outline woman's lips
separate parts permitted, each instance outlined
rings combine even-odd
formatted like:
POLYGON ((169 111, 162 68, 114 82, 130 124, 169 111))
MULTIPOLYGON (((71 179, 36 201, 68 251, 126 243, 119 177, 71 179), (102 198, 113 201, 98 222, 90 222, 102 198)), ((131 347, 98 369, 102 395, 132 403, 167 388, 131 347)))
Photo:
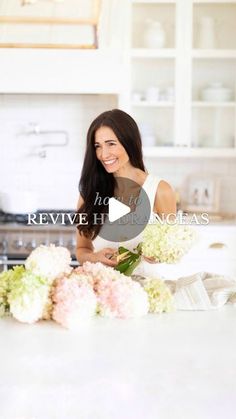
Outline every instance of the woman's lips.
POLYGON ((117 160, 118 159, 108 159, 110 160, 103 161, 103 164, 106 166, 110 166, 114 164, 117 160))

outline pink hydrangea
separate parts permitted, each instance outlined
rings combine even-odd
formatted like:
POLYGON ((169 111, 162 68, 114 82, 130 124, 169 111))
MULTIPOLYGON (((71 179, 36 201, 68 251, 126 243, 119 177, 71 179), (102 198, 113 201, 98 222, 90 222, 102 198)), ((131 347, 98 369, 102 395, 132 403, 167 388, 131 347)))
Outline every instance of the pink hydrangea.
POLYGON ((54 308, 53 309, 52 318, 63 326, 70 329, 80 328, 82 324, 90 319, 95 315, 96 311, 97 300, 93 289, 86 279, 79 275, 73 272, 73 274, 69 277, 63 277, 57 280, 54 288, 53 295, 54 308))
POLYGON ((148 303, 148 296, 139 283, 136 282, 110 267, 107 267, 100 263, 93 264, 87 261, 83 266, 83 271, 87 274, 92 275, 94 289, 96 293, 98 302, 98 311, 100 315, 110 317, 127 318, 143 316, 148 313, 149 304, 148 303))

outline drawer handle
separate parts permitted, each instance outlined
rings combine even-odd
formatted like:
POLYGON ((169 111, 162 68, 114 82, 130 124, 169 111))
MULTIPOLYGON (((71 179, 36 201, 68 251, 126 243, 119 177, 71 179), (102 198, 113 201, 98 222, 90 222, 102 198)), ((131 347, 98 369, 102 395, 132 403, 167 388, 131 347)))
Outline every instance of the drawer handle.
POLYGON ((215 243, 211 243, 209 246, 209 248, 216 249, 218 249, 223 248, 228 246, 224 243, 220 242, 213 242, 215 243))

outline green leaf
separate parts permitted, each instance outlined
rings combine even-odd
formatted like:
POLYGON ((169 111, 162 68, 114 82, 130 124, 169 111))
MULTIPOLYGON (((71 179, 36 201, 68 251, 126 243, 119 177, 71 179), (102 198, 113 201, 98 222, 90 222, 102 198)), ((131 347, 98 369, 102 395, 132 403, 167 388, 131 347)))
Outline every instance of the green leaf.
POLYGON ((120 254, 125 253, 129 250, 125 248, 126 247, 121 246, 118 248, 118 253, 120 254))
POLYGON ((132 273, 136 267, 140 263, 141 257, 140 258, 140 253, 135 253, 130 251, 124 247, 122 247, 122 246, 118 248, 118 252, 120 255, 124 254, 124 259, 121 258, 120 262, 118 264, 115 268, 118 271, 128 276, 132 274, 132 273))
POLYGON ((123 261, 118 264, 115 268, 115 270, 119 271, 121 273, 125 273, 125 272, 128 268, 130 263, 130 259, 123 261))
POLYGON ((130 276, 133 272, 135 269, 139 264, 141 260, 141 256, 139 256, 139 257, 132 260, 127 268, 124 273, 126 276, 130 276))

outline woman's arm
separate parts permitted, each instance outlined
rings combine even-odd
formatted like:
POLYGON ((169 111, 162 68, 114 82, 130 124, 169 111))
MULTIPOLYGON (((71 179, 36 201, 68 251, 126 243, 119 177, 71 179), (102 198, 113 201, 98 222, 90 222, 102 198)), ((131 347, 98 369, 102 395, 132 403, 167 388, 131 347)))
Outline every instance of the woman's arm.
POLYGON ((154 208, 154 212, 158 214, 161 218, 162 215, 166 216, 169 214, 174 214, 172 215, 174 216, 170 217, 170 221, 176 214, 176 197, 174 192, 170 185, 165 181, 163 179, 159 184, 156 192, 154 208))
MULTIPOLYGON (((106 264, 104 265, 112 266, 116 266, 117 263, 113 260, 109 259, 109 256, 113 255, 116 251, 116 249, 109 248, 105 248, 97 252, 94 252, 94 247, 91 239, 88 238, 81 234, 80 233, 77 228, 76 237, 76 257, 79 263, 82 264, 87 261, 92 262, 100 262, 106 264)), ((77 209, 79 209, 82 205, 84 201, 83 201, 82 197, 80 197, 78 202, 77 209)))

